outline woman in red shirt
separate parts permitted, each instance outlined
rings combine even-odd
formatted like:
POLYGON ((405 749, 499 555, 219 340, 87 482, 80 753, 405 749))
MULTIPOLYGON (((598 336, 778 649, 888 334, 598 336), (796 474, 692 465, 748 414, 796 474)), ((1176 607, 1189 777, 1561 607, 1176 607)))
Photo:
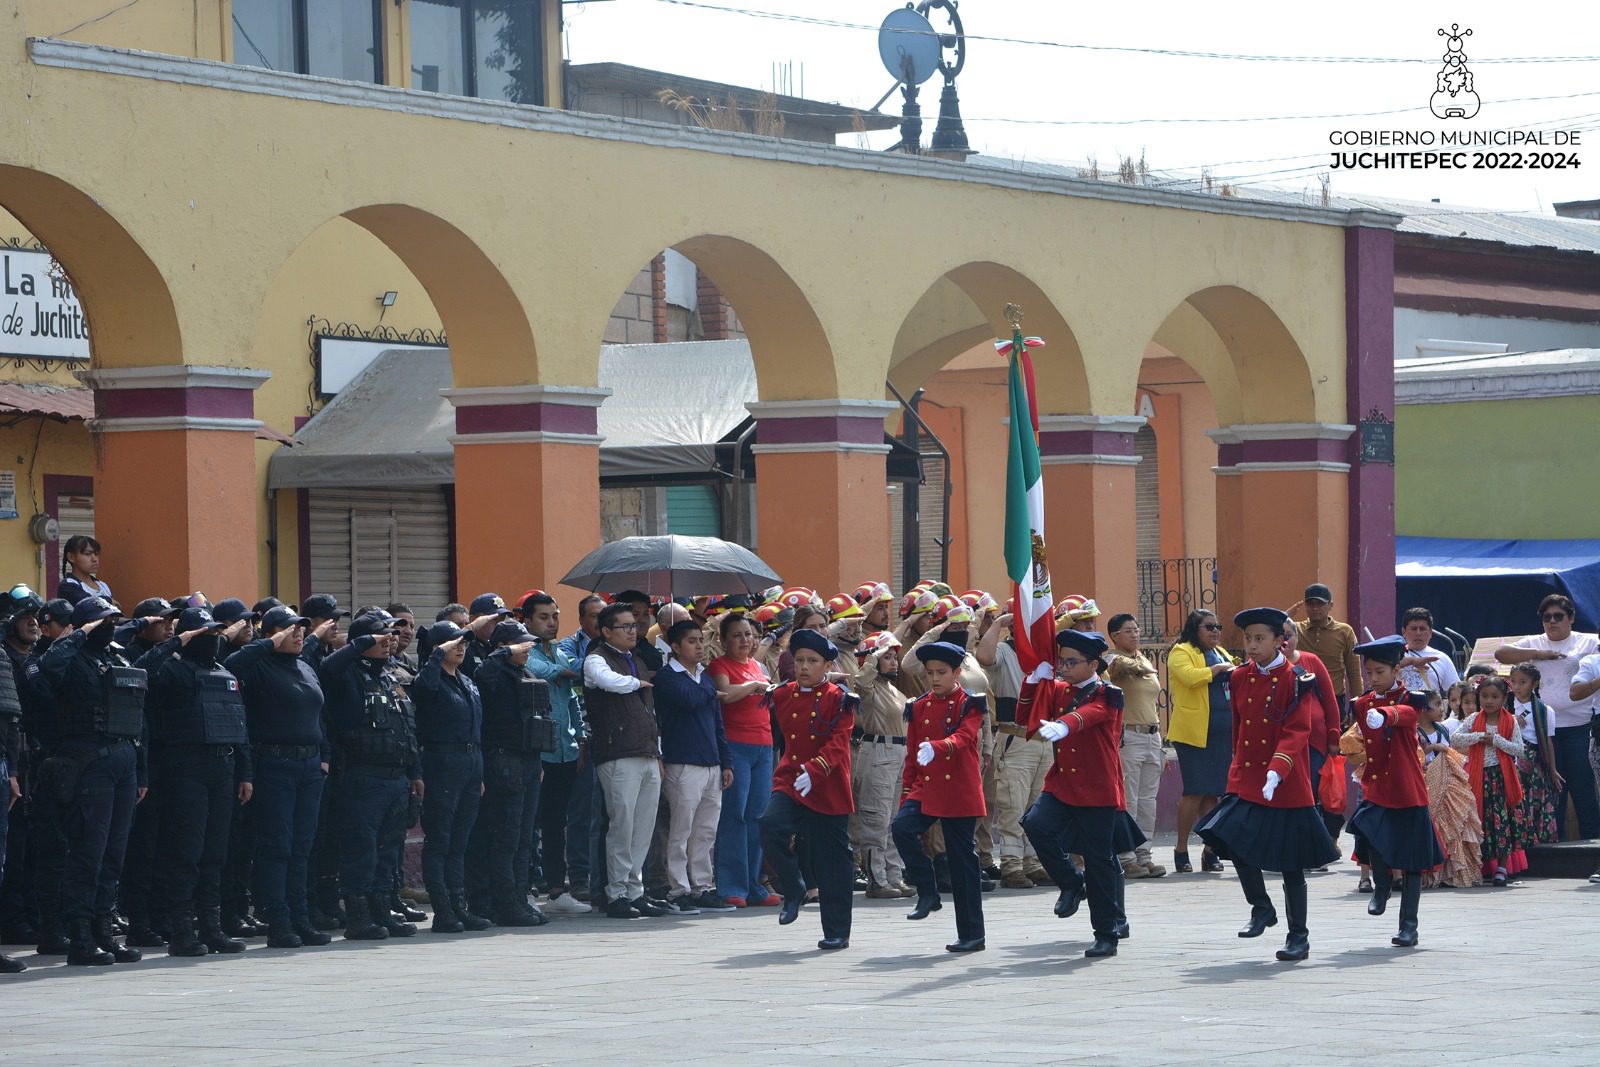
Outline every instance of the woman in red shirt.
POLYGON ((770 799, 773 768, 771 718, 764 697, 770 683, 764 667, 754 658, 756 642, 751 623, 741 614, 722 617, 718 633, 724 653, 707 667, 722 702, 724 728, 732 759, 733 783, 724 791, 715 848, 715 874, 718 895, 734 907, 778 905, 778 899, 758 883, 763 861, 758 822, 770 799))

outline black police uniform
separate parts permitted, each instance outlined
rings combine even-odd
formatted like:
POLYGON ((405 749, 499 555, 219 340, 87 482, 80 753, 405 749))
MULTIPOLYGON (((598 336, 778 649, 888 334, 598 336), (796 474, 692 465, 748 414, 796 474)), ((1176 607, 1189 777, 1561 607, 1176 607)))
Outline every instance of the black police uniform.
POLYGON ((28 859, 29 888, 39 926, 37 949, 40 955, 65 955, 69 947, 61 915, 61 882, 66 849, 61 802, 43 775, 45 764, 62 741, 62 724, 53 709, 53 702, 38 690, 41 660, 52 640, 41 636, 20 665, 19 692, 23 709, 23 729, 28 742, 31 772, 26 787, 29 806, 28 859))
MULTIPOLYGON (((54 790, 61 804, 66 842, 61 888, 62 913, 70 935, 69 964, 106 964, 139 956, 135 950, 117 949, 111 934, 111 916, 129 832, 145 771, 141 742, 145 734, 144 704, 147 686, 146 672, 129 665, 112 643, 113 631, 108 622, 88 633, 80 628, 51 644, 42 657, 36 682, 42 694, 53 701, 60 728, 60 742, 41 767, 40 788, 54 790)), ((74 608, 74 625, 114 616, 116 611, 102 599, 91 596, 74 608)))
MULTIPOLYGON (((152 789, 137 806, 128 840, 118 892, 118 911, 128 921, 127 944, 140 947, 163 947, 168 941, 159 931, 165 929, 165 907, 152 909, 160 815, 162 807, 158 782, 152 782, 152 789)), ((157 646, 139 637, 137 623, 130 623, 118 628, 117 642, 124 646, 126 656, 135 663, 157 646)))
MULTIPOLYGON (((484 768, 481 746, 483 711, 477 686, 458 669, 452 674, 443 669, 444 651, 436 647, 417 675, 413 690, 423 778, 427 786, 421 814, 424 837, 422 856, 423 879, 434 909, 435 932, 459 932, 467 927, 466 917, 458 914, 455 901, 459 898, 465 912, 465 858, 472 829, 479 815, 484 768)), ((481 929, 487 926, 474 914, 472 928, 481 929)))
POLYGON ((393 917, 388 907, 393 890, 394 842, 404 835, 411 781, 420 777, 409 697, 386 670, 386 661, 363 656, 378 640, 370 630, 385 631, 388 624, 380 620, 369 628, 366 615, 352 623, 352 630, 362 629, 347 645, 326 657, 319 672, 338 765, 333 785, 337 801, 335 830, 340 854, 340 881, 345 897, 347 939, 372 939, 413 934, 416 928, 393 917))
MULTIPOLYGON (((1 927, 12 925, 24 907, 26 871, 22 868, 26 843, 25 822, 18 817, 15 828, 20 832, 13 835, 10 777, 20 775, 23 744, 21 723, 22 711, 16 676, 9 660, 0 666, 0 795, 0 853, 0 867, 3 871, 6 902, 10 913, 1 927)), ((0 973, 13 973, 25 969, 25 964, 0 954, 0 973)))
MULTIPOLYGON (((140 659, 139 665, 151 673, 149 700, 152 774, 162 807, 157 849, 160 900, 167 913, 171 955, 243 952, 244 944, 228 936, 222 927, 221 878, 239 785, 252 781, 243 693, 237 677, 217 663, 218 636, 203 632, 184 645, 175 636, 140 659)), ((184 631, 213 625, 208 612, 191 608, 178 623, 184 631)))

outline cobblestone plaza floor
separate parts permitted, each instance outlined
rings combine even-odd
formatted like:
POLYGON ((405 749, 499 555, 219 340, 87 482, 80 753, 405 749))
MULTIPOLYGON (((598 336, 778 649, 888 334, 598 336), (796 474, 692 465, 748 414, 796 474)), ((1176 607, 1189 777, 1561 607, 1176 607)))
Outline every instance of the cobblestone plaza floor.
POLYGON ((0 980, 0 1060, 8 1064, 709 1064, 830 1065, 1013 1064, 1431 1064, 1476 1061, 1594 1065, 1600 1030, 1600 888, 1578 881, 1531 881, 1515 888, 1430 891, 1422 899, 1422 947, 1409 951, 1389 947, 1396 916, 1368 917, 1351 863, 1310 879, 1311 960, 1298 965, 1275 962, 1284 926, 1253 942, 1234 936, 1247 913, 1234 876, 1197 874, 1130 883, 1126 894, 1133 936, 1113 960, 1087 961, 1087 909, 1068 921, 1051 915, 1054 890, 1002 891, 985 896, 989 950, 960 958, 942 951, 954 934, 950 907, 922 923, 904 922, 905 903, 857 898, 852 945, 840 954, 819 953, 816 909, 780 930, 774 909, 622 922, 595 916, 560 918, 542 929, 355 944, 294 951, 267 950, 258 939, 243 956, 178 961, 158 953, 138 964, 84 970, 26 955, 30 971, 0 980))

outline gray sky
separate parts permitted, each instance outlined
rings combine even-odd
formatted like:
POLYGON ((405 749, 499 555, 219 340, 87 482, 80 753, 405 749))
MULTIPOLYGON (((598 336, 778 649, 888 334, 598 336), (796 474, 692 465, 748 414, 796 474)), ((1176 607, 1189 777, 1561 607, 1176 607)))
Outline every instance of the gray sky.
MULTIPOLYGON (((1096 156, 1102 171, 1115 171, 1118 155, 1140 155, 1155 169, 1211 167, 1218 181, 1271 182, 1310 190, 1329 163, 1331 131, 1352 129, 1583 129, 1577 170, 1338 171, 1331 176, 1334 195, 1372 194, 1491 208, 1549 211, 1551 202, 1600 196, 1600 4, 1462 0, 1448 6, 1356 0, 1338 6, 1231 0, 1226 3, 1069 4, 1058 0, 967 0, 959 6, 969 39, 967 64, 956 85, 972 147, 991 155, 1070 163, 1096 156), (1435 31, 1453 21, 1473 30, 1465 49, 1483 109, 1471 122, 1436 119, 1427 108, 1446 43, 1435 31), (1404 63, 1276 62, 1102 51, 972 39, 982 35, 1040 42, 1249 55, 1413 58, 1404 63), (1511 57, 1544 58, 1589 55, 1589 62, 1494 62, 1511 57), (1174 118, 1240 119, 1249 121, 1173 123, 1174 118)), ((869 108, 893 83, 878 59, 876 27, 896 4, 885 0, 692 0, 703 7, 662 0, 607 0, 566 6, 568 57, 575 62, 615 61, 758 88, 774 88, 774 64, 792 65, 792 91, 814 98, 869 108), (746 9, 868 25, 867 30, 758 17, 712 7, 746 9)), ((937 116, 940 83, 936 75, 921 90, 926 142, 937 116)), ((870 136, 871 148, 894 143, 893 132, 870 136)), ((898 93, 883 108, 898 116, 898 93)), ((948 26, 935 12, 935 29, 948 26)))

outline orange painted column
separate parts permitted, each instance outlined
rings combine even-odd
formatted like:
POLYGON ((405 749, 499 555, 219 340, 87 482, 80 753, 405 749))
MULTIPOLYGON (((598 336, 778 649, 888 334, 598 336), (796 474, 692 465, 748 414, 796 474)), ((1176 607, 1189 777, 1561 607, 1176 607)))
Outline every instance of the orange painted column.
POLYGON ((233 596, 252 602, 260 595, 257 570, 257 484, 254 434, 263 425, 253 417, 253 393, 270 375, 263 371, 220 367, 168 366, 94 370, 83 377, 95 390, 96 417, 89 424, 94 443, 95 536, 102 544, 102 578, 111 586, 119 604, 128 610, 141 599, 200 590, 214 601, 233 596))
POLYGON ((558 584, 563 576, 600 542, 598 407, 610 391, 575 387, 518 386, 451 389, 444 392, 455 408, 455 565, 458 598, 464 603, 483 593, 495 592, 511 604, 528 588, 541 588, 555 597, 571 620, 583 591, 558 584))
POLYGON ((1339 424, 1239 424, 1208 432, 1218 443, 1218 612, 1232 635, 1231 615, 1248 607, 1271 606, 1288 609, 1312 581, 1330 584, 1338 600, 1345 592, 1349 545, 1347 441, 1355 427, 1339 424))
POLYGON ((1045 510, 1045 536, 1055 600, 1074 594, 1094 598, 1103 613, 1102 623, 1121 611, 1138 614, 1138 585, 1136 563, 1136 518, 1134 472, 1137 464, 1133 436, 1146 420, 1137 416, 1042 415, 1039 439, 1045 510))
POLYGON ((802 400, 752 403, 748 407, 757 420, 756 443, 757 553, 787 584, 811 586, 825 597, 852 590, 863 581, 888 579, 890 543, 884 420, 897 409, 891 403, 859 400, 802 400))

